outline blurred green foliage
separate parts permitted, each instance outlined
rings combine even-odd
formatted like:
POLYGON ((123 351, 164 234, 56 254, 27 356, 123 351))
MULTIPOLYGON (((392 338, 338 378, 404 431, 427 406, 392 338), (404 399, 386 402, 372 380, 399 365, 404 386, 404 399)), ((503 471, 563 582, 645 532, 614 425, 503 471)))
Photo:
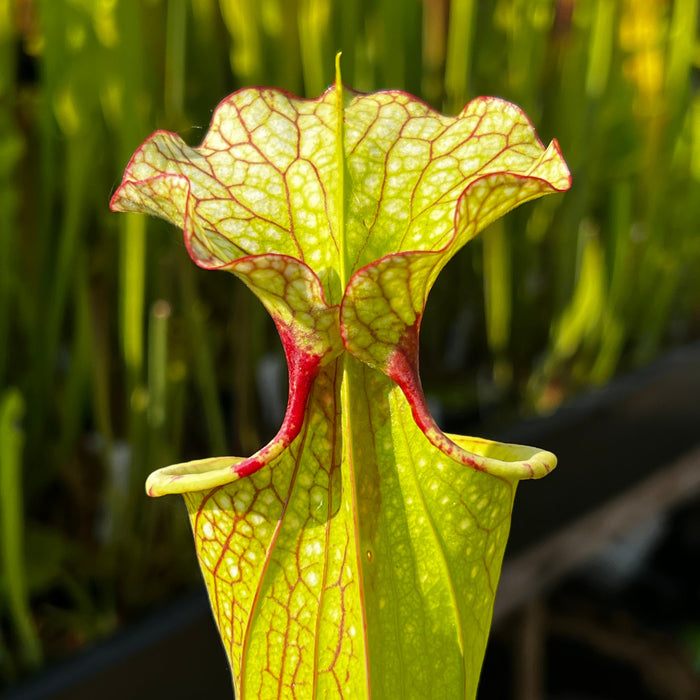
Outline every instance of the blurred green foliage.
POLYGON ((493 402, 527 411, 549 411, 581 387, 604 383, 617 371, 646 363, 667 347, 700 337, 700 124, 698 0, 238 0, 0 0, 0 442, 2 573, 0 577, 0 689, 46 658, 57 659, 191 585, 198 575, 176 498, 147 502, 142 489, 146 473, 167 463, 212 454, 250 454, 269 434, 277 417, 259 401, 255 373, 262 360, 282 354, 273 327, 252 295, 227 275, 202 274, 187 258, 180 234, 158 221, 109 214, 107 202, 132 151, 156 128, 173 129, 197 144, 218 101, 236 88, 262 83, 314 97, 332 82, 335 51, 343 50, 343 77, 355 89, 404 88, 443 111, 455 113, 475 94, 494 94, 519 103, 532 118, 545 142, 557 136, 575 178, 572 192, 521 208, 486 232, 449 266, 431 296, 422 334, 422 367, 426 388, 451 415, 472 416, 493 402))

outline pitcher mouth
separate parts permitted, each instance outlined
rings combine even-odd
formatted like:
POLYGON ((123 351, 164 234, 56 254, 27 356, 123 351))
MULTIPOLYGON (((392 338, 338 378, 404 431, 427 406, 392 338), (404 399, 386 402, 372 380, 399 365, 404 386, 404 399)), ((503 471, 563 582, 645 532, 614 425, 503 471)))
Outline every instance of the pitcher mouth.
MULTIPOLYGON (((535 479, 545 476, 556 466, 556 457, 550 452, 533 447, 453 434, 444 434, 445 438, 462 452, 460 462, 471 461, 470 466, 494 476, 514 481, 526 478, 535 479)), ((164 467, 153 472, 147 479, 146 490, 150 496, 158 496, 208 490, 230 483, 242 477, 237 472, 243 462, 256 459, 257 453, 249 458, 228 456, 198 459, 164 467)), ((453 449, 447 456, 454 459, 455 455, 453 449)))

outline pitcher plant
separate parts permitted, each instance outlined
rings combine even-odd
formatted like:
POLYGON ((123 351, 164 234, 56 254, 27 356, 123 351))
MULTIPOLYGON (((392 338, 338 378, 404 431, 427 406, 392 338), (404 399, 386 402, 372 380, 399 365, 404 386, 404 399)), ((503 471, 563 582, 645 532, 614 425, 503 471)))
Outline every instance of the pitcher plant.
POLYGON ((476 693, 518 480, 544 477, 557 463, 545 450, 444 433, 429 414, 418 374, 419 331, 427 297, 440 270, 467 241, 517 204, 570 188, 570 174, 555 140, 545 149, 526 115, 515 105, 490 96, 473 99, 457 117, 441 115, 416 98, 398 90, 363 95, 343 85, 337 60, 335 84, 317 99, 302 99, 276 89, 244 88, 220 102, 200 148, 189 147, 175 134, 158 130, 136 151, 111 202, 112 210, 157 215, 183 229, 187 251, 200 268, 233 272, 261 300, 277 326, 288 362, 289 396, 284 420, 275 438, 251 457, 213 457, 165 467, 150 475, 146 489, 151 496, 180 493, 186 501, 201 568, 239 700, 275 698, 369 700, 408 698, 473 699, 476 693))

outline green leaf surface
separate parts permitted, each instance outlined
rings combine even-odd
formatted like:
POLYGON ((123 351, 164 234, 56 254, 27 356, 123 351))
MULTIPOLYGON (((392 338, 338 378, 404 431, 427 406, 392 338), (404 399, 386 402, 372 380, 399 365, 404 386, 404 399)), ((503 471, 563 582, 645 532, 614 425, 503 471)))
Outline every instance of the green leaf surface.
POLYGON ((427 295, 440 270, 461 246, 491 222, 522 202, 570 187, 570 176, 555 141, 545 150, 527 118, 516 106, 495 98, 476 98, 456 117, 443 116, 410 95, 395 91, 362 95, 343 86, 338 75, 335 85, 314 101, 267 89, 243 89, 221 102, 200 148, 190 148, 177 135, 157 131, 135 154, 111 203, 115 210, 148 212, 183 227, 189 255, 201 267, 228 270, 243 280, 269 310, 280 332, 289 364, 290 392, 286 416, 275 439, 249 458, 219 457, 166 467, 148 478, 149 494, 183 493, 190 513, 198 555, 240 698, 474 698, 484 652, 517 480, 543 476, 555 466, 555 456, 536 449, 444 434, 429 415, 418 376, 418 333, 427 295))

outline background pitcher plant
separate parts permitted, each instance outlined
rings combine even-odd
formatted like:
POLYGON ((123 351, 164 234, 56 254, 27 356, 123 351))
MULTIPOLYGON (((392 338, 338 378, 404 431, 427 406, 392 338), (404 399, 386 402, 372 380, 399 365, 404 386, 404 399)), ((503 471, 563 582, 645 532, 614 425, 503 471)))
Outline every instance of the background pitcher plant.
POLYGON ((338 65, 335 84, 317 99, 305 100, 275 89, 242 89, 220 103, 201 147, 191 148, 173 133, 156 132, 137 150, 111 203, 113 210, 147 212, 182 227, 189 256, 202 268, 231 271, 257 295, 272 316, 284 345, 289 371, 289 397, 285 418, 275 438, 252 456, 209 458, 162 468, 150 476, 146 489, 153 496, 182 492, 189 510, 197 552, 222 640, 230 659, 237 698, 475 698, 517 481, 546 475, 557 463, 551 452, 442 433, 427 409, 418 374, 419 329, 428 294, 440 270, 469 239, 519 203, 570 188, 570 175, 555 140, 545 150, 527 117, 514 105, 496 98, 475 98, 455 117, 443 116, 409 94, 394 91, 360 95, 342 84, 338 65))

